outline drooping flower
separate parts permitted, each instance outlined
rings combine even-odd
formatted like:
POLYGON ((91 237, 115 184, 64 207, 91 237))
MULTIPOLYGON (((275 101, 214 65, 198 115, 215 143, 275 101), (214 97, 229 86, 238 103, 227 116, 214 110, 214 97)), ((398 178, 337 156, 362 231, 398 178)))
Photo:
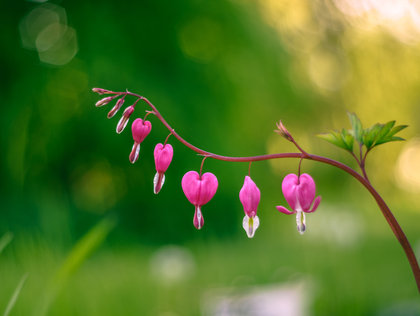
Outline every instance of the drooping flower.
POLYGON ((125 109, 121 118, 117 125, 116 132, 119 134, 124 130, 128 122, 130 117, 134 111, 134 107, 132 106, 130 106, 125 109))
POLYGON ((160 143, 155 146, 154 152, 155 165, 157 173, 154 178, 154 193, 157 194, 161 189, 165 181, 165 176, 164 174, 169 166, 172 160, 173 156, 173 149, 171 145, 167 144, 163 145, 160 143))
POLYGON ((305 213, 310 213, 315 212, 321 201, 321 196, 318 196, 314 202, 316 188, 314 180, 307 174, 302 174, 298 179, 298 176, 294 174, 289 174, 284 179, 282 183, 282 190, 287 202, 293 211, 290 211, 282 206, 276 206, 277 210, 285 214, 296 214, 297 229, 301 235, 306 231, 306 222, 305 213), (311 209, 312 202, 313 204, 311 209))
POLYGON ((243 222, 243 226, 249 238, 253 238, 255 231, 259 226, 259 219, 257 215, 256 216, 258 206, 260 199, 260 191, 256 185, 249 176, 246 176, 244 182, 242 189, 240 190, 239 197, 244 209, 245 215, 243 222))
POLYGON ((218 187, 218 182, 216 176, 213 174, 208 172, 203 174, 201 177, 197 172, 193 171, 189 171, 183 176, 182 181, 182 188, 187 198, 195 207, 195 212, 193 222, 194 226, 198 229, 201 229, 204 224, 204 219, 201 211, 201 207, 210 201, 216 192, 218 187))
POLYGON ((150 132, 152 127, 151 122, 149 121, 143 121, 140 117, 133 122, 132 127, 132 133, 134 141, 134 146, 133 144, 132 150, 129 157, 131 163, 134 163, 138 158, 140 150, 140 144, 150 132))

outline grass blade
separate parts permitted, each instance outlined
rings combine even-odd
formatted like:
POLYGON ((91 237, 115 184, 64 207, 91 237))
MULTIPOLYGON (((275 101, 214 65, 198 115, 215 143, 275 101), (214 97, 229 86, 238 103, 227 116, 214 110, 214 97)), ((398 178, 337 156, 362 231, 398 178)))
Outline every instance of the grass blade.
POLYGON ((24 275, 16 288, 9 302, 3 315, 4 316, 8 316, 15 304, 22 288, 25 282, 28 275, 28 273, 24 275))
POLYGON ((8 245, 13 238, 13 233, 9 232, 7 232, 1 237, 0 242, 0 253, 2 252, 4 248, 8 245))

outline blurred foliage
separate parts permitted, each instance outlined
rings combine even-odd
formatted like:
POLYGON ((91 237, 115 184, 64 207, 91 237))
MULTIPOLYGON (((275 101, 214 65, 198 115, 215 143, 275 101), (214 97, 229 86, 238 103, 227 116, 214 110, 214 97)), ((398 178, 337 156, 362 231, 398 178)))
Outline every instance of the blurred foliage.
MULTIPOLYGON (((203 150, 229 156, 248 156, 297 150, 273 131, 279 118, 305 151, 339 160, 356 169, 357 165, 349 155, 311 135, 329 129, 349 127, 346 110, 356 113, 365 127, 392 120, 411 126, 400 134, 410 142, 397 142, 378 147, 369 156, 366 167, 369 178, 393 211, 414 247, 419 247, 420 144, 415 137, 419 134, 420 48, 419 6, 416 2, 400 1, 388 10, 376 1, 276 0, 109 2, 98 4, 79 1, 50 3, 1 1, 1 28, 0 55, 3 110, 1 125, 0 236, 11 230, 16 237, 0 256, 0 305, 5 307, 24 272, 30 274, 11 315, 30 315, 41 299, 39 290, 51 279, 78 240, 110 213, 118 218, 118 224, 94 256, 70 279, 51 310, 51 314, 70 315, 158 315, 171 310, 176 315, 198 315, 201 294, 214 287, 236 286, 234 280, 241 275, 251 276, 254 284, 288 281, 295 273, 311 277, 318 288, 312 299, 311 312, 316 315, 333 314, 344 315, 386 313, 400 303, 419 299, 407 260, 373 200, 361 186, 341 170, 308 161, 302 162, 302 170, 312 174, 323 200, 317 212, 308 216, 308 230, 302 238, 295 230, 293 218, 276 213, 274 206, 286 204, 280 189, 283 176, 297 171, 298 160, 279 160, 252 164, 252 178, 263 193, 258 215, 262 223, 253 240, 248 240, 241 226, 243 213, 238 195, 249 165, 206 160, 204 169, 217 175, 220 187, 213 200, 202 208, 206 224, 198 233, 192 224, 194 209, 181 191, 180 180, 187 171, 200 169, 201 158, 171 137, 175 157, 166 174, 166 182, 158 196, 153 194, 154 161, 152 152, 156 143, 164 141, 168 132, 159 121, 149 116, 153 130, 142 144, 139 160, 133 165, 127 160, 133 143, 129 127, 120 135, 114 133, 120 114, 109 120, 105 116, 113 104, 95 109, 99 96, 91 92, 92 87, 135 92, 147 97, 181 136, 203 150), (198 261, 195 277, 174 289, 161 288, 148 278, 148 263, 156 248, 168 244, 184 245, 198 261), (278 278, 270 278, 280 267, 290 267, 278 278), (51 29, 33 33, 49 21, 51 29), (48 10, 51 21, 42 17, 48 10)), ((132 118, 145 116, 146 104, 139 103, 132 118)), ((126 106, 135 100, 127 98, 126 106)))

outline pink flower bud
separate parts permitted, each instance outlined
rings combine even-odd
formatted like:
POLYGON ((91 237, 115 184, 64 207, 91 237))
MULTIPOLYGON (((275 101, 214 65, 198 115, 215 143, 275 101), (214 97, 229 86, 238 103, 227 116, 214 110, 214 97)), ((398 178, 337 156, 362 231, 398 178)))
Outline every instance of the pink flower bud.
POLYGON ((217 179, 215 175, 211 173, 205 173, 200 177, 198 173, 194 171, 189 171, 183 176, 182 181, 182 188, 187 198, 195 207, 195 211, 193 223, 197 229, 201 229, 204 224, 204 219, 201 212, 201 207, 210 201, 216 192, 218 187, 218 183, 217 179))
POLYGON ((101 95, 105 94, 111 92, 109 91, 104 89, 98 88, 93 88, 92 91, 101 95))
POLYGON ((117 125, 116 132, 119 134, 123 131, 127 124, 131 115, 134 111, 134 107, 132 106, 130 106, 125 109, 121 118, 117 125))
POLYGON ((122 106, 125 100, 123 99, 125 98, 120 98, 117 102, 116 104, 111 110, 108 114, 107 116, 109 119, 113 117, 119 110, 122 106))
POLYGON ((114 97, 110 97, 112 96, 108 97, 107 97, 100 100, 95 104, 96 107, 100 107, 109 103, 114 97))
POLYGON ((243 222, 243 226, 249 238, 253 238, 255 231, 259 226, 259 219, 256 215, 258 206, 260 199, 260 191, 258 188, 249 176, 246 176, 245 179, 244 184, 241 190, 240 189, 239 197, 244 209, 245 215, 243 222))
POLYGON ((164 174, 169 166, 172 160, 173 156, 173 149, 171 145, 167 144, 164 146, 160 143, 156 145, 154 151, 154 155, 156 170, 157 172, 154 178, 154 192, 155 194, 159 193, 165 181, 165 176, 164 174))
MULTIPOLYGON (((143 121, 142 119, 138 118, 133 122, 132 127, 132 133, 134 141, 134 144, 131 152, 129 158, 131 163, 134 163, 138 159, 140 148, 140 144, 144 139, 150 132, 152 127, 150 121, 143 121)), ((127 111, 130 107, 125 110, 127 111)), ((123 117, 124 119, 124 114, 123 117)))
POLYGON ((310 213, 315 212, 321 201, 321 196, 318 196, 315 200, 315 193, 316 189, 314 180, 307 174, 302 174, 299 178, 294 174, 289 174, 284 179, 282 183, 282 190, 287 202, 293 211, 291 211, 282 206, 277 206, 278 211, 288 215, 296 213, 297 229, 302 235, 306 229, 306 222, 305 213, 310 213), (312 210, 311 208, 312 202, 313 203, 312 210))

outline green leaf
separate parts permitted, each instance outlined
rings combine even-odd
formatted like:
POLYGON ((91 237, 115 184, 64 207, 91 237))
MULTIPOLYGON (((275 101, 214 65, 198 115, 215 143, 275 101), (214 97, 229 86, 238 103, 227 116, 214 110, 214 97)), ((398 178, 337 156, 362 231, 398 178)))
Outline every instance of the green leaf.
POLYGON ((382 129, 379 133, 376 139, 377 139, 375 146, 377 142, 382 140, 383 138, 387 137, 388 134, 394 125, 395 123, 395 121, 390 121, 384 125, 382 129))
POLYGON ((386 123, 378 135, 375 142, 372 147, 380 145, 386 143, 396 141, 404 141, 405 139, 395 136, 394 135, 409 126, 405 125, 402 125, 394 127, 395 123, 395 121, 391 121, 387 123, 386 123))
POLYGON ((352 134, 347 131, 347 130, 343 128, 342 131, 341 135, 346 145, 348 151, 353 152, 353 150, 354 138, 352 134))
POLYGON ((353 133, 354 137, 359 144, 363 144, 363 135, 364 131, 361 123, 357 116, 353 113, 347 112, 348 115, 353 129, 353 133))
POLYGON ((399 125, 401 126, 397 126, 392 129, 388 134, 387 136, 392 136, 404 129, 408 127, 408 125, 399 125))
POLYGON ((373 145, 378 135, 381 131, 383 129, 384 125, 378 123, 376 124, 375 124, 368 129, 365 129, 363 137, 363 142, 368 150, 369 149, 373 146, 373 145))
POLYGON ((392 137, 388 137, 382 138, 379 142, 378 140, 375 144, 375 146, 379 146, 378 145, 390 142, 397 141, 405 141, 405 139, 399 137, 393 136, 392 137))
POLYGON ((332 130, 328 133, 316 134, 314 135, 329 142, 343 149, 348 150, 349 150, 348 146, 342 136, 338 131, 332 131, 332 130))

